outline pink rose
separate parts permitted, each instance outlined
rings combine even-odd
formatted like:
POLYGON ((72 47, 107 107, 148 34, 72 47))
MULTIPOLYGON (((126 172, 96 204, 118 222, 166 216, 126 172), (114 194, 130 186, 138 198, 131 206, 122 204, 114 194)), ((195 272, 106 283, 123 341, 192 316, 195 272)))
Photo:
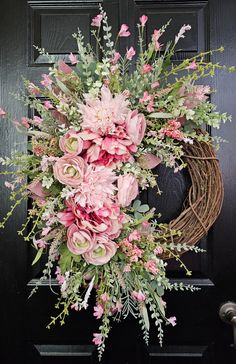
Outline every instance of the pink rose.
POLYGON ((130 138, 135 145, 139 145, 141 142, 144 136, 146 127, 146 121, 144 115, 140 113, 136 110, 132 111, 130 111, 127 116, 126 123, 126 127, 127 133, 130 138))
POLYGON ((138 162, 141 167, 145 169, 152 169, 156 167, 157 165, 161 163, 161 159, 158 157, 150 153, 145 153, 138 158, 138 162))
POLYGON ((85 164, 84 160, 80 157, 76 156, 72 156, 69 154, 67 154, 57 160, 53 167, 53 170, 55 178, 60 182, 65 185, 67 185, 75 188, 79 186, 83 177, 85 170, 85 164))
POLYGON ((123 207, 129 206, 138 194, 139 190, 138 188, 138 184, 137 180, 134 175, 130 174, 126 174, 124 175, 120 175, 118 178, 118 193, 117 195, 119 204, 123 207))
POLYGON ((27 187, 27 188, 32 194, 31 198, 37 198, 37 197, 41 198, 45 198, 47 195, 47 193, 43 191, 42 184, 40 181, 32 181, 27 187))
POLYGON ((83 230, 79 229, 75 224, 71 224, 67 230, 67 246, 69 250, 70 251, 74 254, 78 255, 87 252, 92 249, 94 242, 94 240, 90 232, 83 230))
POLYGON ((84 258, 88 264, 98 265, 102 265, 107 263, 115 254, 117 249, 117 247, 116 243, 111 240, 105 235, 98 235, 97 240, 97 241, 94 246, 93 249, 88 252, 84 253, 84 258))
POLYGON ((78 155, 82 152, 83 146, 83 142, 81 138, 78 135, 75 130, 72 129, 67 132, 66 132, 64 136, 60 138, 59 142, 59 146, 61 150, 65 153, 78 155))

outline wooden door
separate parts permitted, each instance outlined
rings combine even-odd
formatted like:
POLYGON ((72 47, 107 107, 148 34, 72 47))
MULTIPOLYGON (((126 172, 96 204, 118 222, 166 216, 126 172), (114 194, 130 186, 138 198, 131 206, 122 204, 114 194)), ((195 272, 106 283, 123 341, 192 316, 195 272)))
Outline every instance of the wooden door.
MULTIPOLYGON (((57 57, 66 61, 68 52, 76 53, 76 45, 71 36, 79 26, 85 36, 85 41, 90 41, 90 21, 98 12, 99 2, 104 5, 115 33, 121 23, 129 24, 132 34, 130 38, 121 39, 119 46, 121 52, 137 42, 136 24, 140 15, 145 14, 149 17, 146 36, 148 40, 154 28, 158 28, 172 18, 172 22, 166 34, 166 38, 173 37, 183 24, 191 24, 192 30, 180 45, 183 50, 177 53, 174 61, 193 56, 198 52, 223 45, 225 49, 225 53, 214 56, 213 60, 232 66, 235 62, 236 50, 235 46, 236 36, 236 3, 232 0, 185 1, 151 0, 110 0, 102 1, 80 0, 48 1, 2 0, 0 6, 0 105, 8 109, 14 117, 21 117, 27 112, 26 108, 9 94, 17 91, 22 85, 21 75, 37 83, 49 65, 44 57, 37 52, 33 45, 38 45, 57 57)), ((186 254, 184 260, 193 274, 191 278, 186 278, 173 261, 169 265, 169 276, 175 281, 183 280, 202 288, 197 293, 171 292, 165 297, 169 304, 169 310, 177 316, 179 325, 166 331, 163 349, 159 347, 153 330, 151 334, 150 347, 145 347, 137 323, 131 318, 118 325, 113 325, 103 362, 107 364, 173 364, 202 364, 235 363, 236 351, 230 346, 233 341, 232 328, 221 322, 217 313, 222 302, 231 300, 236 302, 236 248, 235 244, 236 228, 235 220, 236 211, 236 128, 234 122, 236 111, 235 75, 223 73, 208 81, 210 85, 218 90, 213 99, 220 111, 224 110, 233 115, 233 122, 222 127, 216 134, 229 141, 221 146, 219 154, 225 185, 225 198, 221 215, 201 245, 208 251, 204 254, 197 255, 190 253, 186 254)), ((67 363, 97 363, 96 350, 91 344, 91 337, 97 324, 89 311, 81 313, 72 313, 64 327, 56 327, 48 331, 45 327, 53 313, 57 296, 50 291, 49 282, 46 282, 36 295, 27 301, 27 296, 40 276, 41 267, 31 268, 31 250, 17 235, 17 231, 27 215, 27 203, 18 208, 5 230, 1 231, 0 258, 1 325, 0 356, 1 363, 8 364, 21 359, 25 363, 67 363)), ((189 182, 186 171, 175 175, 164 167, 158 167, 159 184, 166 191, 158 200, 152 190, 142 197, 162 213, 162 219, 166 221, 179 214, 189 182)), ((0 124, 0 155, 10 155, 12 148, 27 151, 27 140, 16 132, 12 125, 4 123, 0 124)), ((7 212, 10 206, 7 192, 3 185, 6 178, 1 178, 1 216, 7 212)), ((57 291, 56 283, 53 281, 52 288, 57 291)))

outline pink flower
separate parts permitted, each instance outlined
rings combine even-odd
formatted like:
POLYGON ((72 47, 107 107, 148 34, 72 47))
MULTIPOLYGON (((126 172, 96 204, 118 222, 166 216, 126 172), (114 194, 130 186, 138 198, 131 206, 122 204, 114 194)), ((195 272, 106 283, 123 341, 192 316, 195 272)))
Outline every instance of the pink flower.
POLYGON ((118 176, 118 193, 117 195, 119 204, 123 207, 129 206, 134 199, 135 199, 138 194, 139 190, 138 188, 138 184, 137 180, 133 174, 127 174, 123 175, 118 176))
POLYGON ((97 14, 99 15, 95 16, 92 20, 91 26, 99 27, 101 26, 101 22, 103 17, 102 14, 97 14))
POLYGON ((0 109, 0 117, 4 117, 6 114, 6 113, 1 107, 0 109))
POLYGON ((58 67, 59 71, 63 72, 65 74, 71 74, 73 71, 71 67, 67 65, 64 61, 60 60, 58 62, 58 67))
POLYGON ((75 216, 69 207, 68 209, 67 209, 63 211, 58 213, 57 215, 58 221, 66 227, 67 227, 74 223, 75 221, 75 216))
POLYGON ((153 67, 149 64, 144 64, 143 66, 142 73, 144 74, 148 73, 153 70, 153 67))
POLYGON ((40 93, 40 89, 32 83, 29 83, 28 87, 28 91, 33 95, 38 95, 40 93))
POLYGON ((61 270, 60 267, 57 266, 55 273, 56 274, 56 278, 57 282, 61 285, 65 282, 65 277, 61 274, 61 270))
POLYGON ((162 34, 160 30, 155 29, 153 35, 152 34, 152 39, 154 43, 154 47, 156 51, 160 50, 161 46, 163 46, 159 43, 159 39, 162 34))
POLYGON ((135 241, 139 241, 141 237, 141 235, 139 231, 135 230, 131 233, 130 233, 128 238, 130 242, 135 241))
POLYGON ((14 184, 7 181, 4 182, 5 187, 6 187, 12 190, 12 192, 15 188, 15 185, 14 184))
POLYGON ((51 228, 49 225, 48 227, 44 227, 42 230, 42 236, 47 236, 51 229, 51 228))
POLYGON ((107 302, 111 299, 110 298, 107 292, 104 292, 103 295, 102 293, 100 297, 103 302, 107 302))
POLYGON ((108 263, 113 256, 115 255, 117 248, 117 246, 115 242, 111 241, 108 237, 109 236, 103 235, 102 234, 97 236, 97 240, 93 247, 93 249, 83 255, 85 260, 89 264, 98 265, 102 265, 108 263))
POLYGON ((49 75, 45 74, 42 74, 43 80, 40 81, 41 84, 46 87, 50 86, 52 84, 52 80, 49 75))
POLYGON ((70 306, 70 308, 75 310, 76 311, 80 310, 79 309, 78 302, 75 303, 70 306))
POLYGON ((152 89, 157 88, 161 85, 160 84, 158 81, 156 81, 152 83, 151 86, 152 89))
POLYGON ((31 198, 32 197, 36 197, 45 198, 47 195, 46 191, 45 193, 42 187, 42 183, 40 181, 36 180, 32 182, 27 186, 27 188, 32 194, 31 198))
POLYGON ((152 96, 150 95, 149 95, 148 91, 144 91, 143 97, 139 99, 140 104, 141 103, 144 103, 150 101, 152 96))
POLYGON ((172 326, 176 326, 177 322, 176 324, 176 317, 174 316, 172 317, 171 317, 168 319, 167 320, 172 326))
POLYGON ((144 15, 142 15, 139 19, 142 27, 144 27, 148 19, 148 16, 144 15))
POLYGON ((128 60, 132 60, 133 56, 137 53, 136 52, 133 47, 131 47, 127 50, 126 55, 126 57, 128 60))
POLYGON ((84 131, 88 129, 93 132, 97 133, 100 135, 107 135, 115 130, 115 124, 123 124, 126 118, 126 116, 129 110, 127 106, 128 102, 123 94, 119 94, 113 97, 110 91, 106 86, 102 86, 101 91, 101 95, 100 99, 89 96, 85 98, 86 104, 78 104, 79 111, 82 115, 82 121, 81 125, 84 131))
POLYGON ((98 333, 94 333, 93 336, 94 336, 93 340, 92 340, 94 344, 98 346, 102 344, 102 334, 98 333))
POLYGON ((161 163, 161 159, 158 157, 150 153, 146 153, 142 155, 137 159, 137 160, 140 166, 145 169, 152 169, 156 167, 157 165, 161 163))
POLYGON ((191 62, 186 68, 186 69, 193 70, 197 69, 198 67, 198 66, 195 61, 191 62))
POLYGON ((76 56, 71 53, 70 52, 69 59, 72 65, 74 65, 78 63, 79 62, 76 56))
POLYGON ((37 126, 41 125, 41 124, 43 120, 42 118, 38 116, 34 116, 33 120, 33 124, 37 126))
POLYGON ((158 247, 154 249, 154 254, 159 255, 163 253, 163 248, 162 247, 158 247))
POLYGON ((146 121, 144 115, 140 113, 139 114, 137 110, 133 110, 128 113, 126 120, 126 127, 127 133, 131 140, 135 145, 139 145, 141 142, 144 136, 146 128, 146 121))
POLYGON ((30 128, 29 119, 25 117, 24 116, 21 120, 21 124, 26 128, 28 128, 26 129, 30 128))
POLYGON ((154 260, 151 260, 147 261, 144 265, 145 269, 148 271, 149 271, 155 275, 159 272, 159 270, 156 265, 156 262, 154 260))
POLYGON ((54 107, 51 103, 50 101, 44 101, 44 106, 47 110, 51 109, 55 108, 54 107))
POLYGON ((80 157, 76 156, 73 156, 69 154, 67 154, 57 160, 53 167, 53 169, 54 177, 62 184, 76 188, 81 184, 82 179, 85 172, 85 164, 84 160, 80 157))
POLYGON ((133 291, 131 295, 131 296, 133 299, 138 301, 141 302, 145 301, 146 297, 144 293, 143 294, 141 290, 140 289, 137 293, 137 291, 133 291))
POLYGON ((70 251, 74 254, 77 255, 82 254, 92 249, 94 243, 94 239, 90 232, 85 230, 79 229, 75 224, 71 224, 67 230, 67 246, 69 250, 70 251))
POLYGON ((125 24, 122 24, 120 30, 118 34, 119 37, 127 37, 131 35, 129 34, 131 34, 129 30, 128 31, 129 27, 125 24))
POLYGON ((39 240, 35 240, 34 243, 34 245, 38 248, 45 248, 46 246, 46 242, 44 240, 40 239, 39 240))
POLYGON ((123 270, 123 272, 127 272, 126 273, 131 271, 131 266, 132 265, 129 264, 125 265, 125 266, 123 270))
POLYGON ((111 58, 111 63, 114 65, 116 65, 119 60, 121 57, 120 53, 119 52, 115 52, 112 59, 111 58))
POLYGON ((73 129, 71 129, 65 133, 63 137, 60 138, 59 142, 59 146, 61 150, 65 153, 71 154, 78 155, 82 152, 83 147, 83 143, 82 139, 78 136, 78 133, 73 129))

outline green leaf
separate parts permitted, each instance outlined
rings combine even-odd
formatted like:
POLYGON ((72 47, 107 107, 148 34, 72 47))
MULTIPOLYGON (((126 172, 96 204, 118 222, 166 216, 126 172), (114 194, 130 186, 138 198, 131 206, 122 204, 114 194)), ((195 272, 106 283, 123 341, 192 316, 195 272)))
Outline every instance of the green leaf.
POLYGON ((160 297, 156 294, 155 295, 155 300, 157 301, 159 309, 160 309, 161 314, 165 317, 165 310, 162 302, 160 297))
POLYGON ((32 263, 32 266, 38 262, 41 257, 43 252, 43 248, 40 248, 37 252, 37 253, 32 263))
POLYGON ((144 213, 148 211, 149 211, 150 208, 149 207, 147 204, 144 204, 140 206, 137 210, 139 212, 144 213))
POLYGON ((141 201, 139 200, 135 200, 132 207, 133 207, 134 210, 138 210, 138 209, 141 205, 141 201))
POLYGON ((158 295, 159 297, 160 295, 160 297, 164 295, 164 288, 161 286, 157 286, 156 290, 158 295))
POLYGON ((139 219, 138 220, 142 219, 143 215, 142 217, 142 214, 138 213, 140 212, 135 211, 134 214, 135 219, 139 219))
POLYGON ((151 113, 149 116, 149 117, 154 118, 171 118, 174 116, 170 113, 158 112, 154 113, 151 113))
POLYGON ((69 89, 65 86, 63 82, 62 82, 57 78, 56 77, 56 81, 60 89, 67 95, 71 95, 71 93, 69 89))
POLYGON ((150 328, 150 324, 147 310, 146 305, 143 305, 142 308, 142 313, 145 324, 147 330, 148 332, 150 328))

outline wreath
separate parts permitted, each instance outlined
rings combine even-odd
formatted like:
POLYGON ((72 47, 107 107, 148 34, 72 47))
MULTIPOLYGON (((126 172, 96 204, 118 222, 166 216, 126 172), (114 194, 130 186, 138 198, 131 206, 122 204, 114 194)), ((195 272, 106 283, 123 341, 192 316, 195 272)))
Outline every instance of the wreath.
POLYGON ((96 303, 93 314, 100 324, 91 341, 97 346, 100 360, 105 347, 105 342, 111 327, 111 321, 124 319, 130 314, 139 320, 145 341, 148 345, 150 321, 156 325, 159 342, 163 341, 163 324, 176 326, 176 317, 167 315, 167 304, 164 300, 164 293, 169 290, 188 290, 193 291, 198 288, 182 283, 171 283, 166 272, 169 258, 174 258, 191 274, 181 260, 181 254, 186 251, 203 252, 195 244, 206 234, 220 212, 223 196, 222 178, 214 147, 221 141, 202 131, 204 125, 217 128, 229 119, 229 114, 216 112, 216 106, 209 102, 210 87, 197 83, 201 78, 213 76, 217 69, 233 71, 233 67, 213 63, 206 59, 214 52, 222 52, 223 48, 201 53, 176 65, 170 63, 178 43, 190 29, 191 25, 183 25, 173 41, 163 45, 160 40, 169 23, 158 29, 154 29, 150 42, 145 44, 145 28, 148 17, 144 14, 137 25, 139 35, 138 50, 132 46, 122 55, 116 50, 117 41, 131 34, 128 25, 122 24, 115 40, 112 35, 106 12, 100 7, 100 12, 92 21, 92 34, 96 40, 96 49, 85 43, 81 31, 73 35, 78 45, 78 55, 70 54, 65 61, 57 61, 37 46, 38 51, 48 57, 52 66, 37 85, 25 79, 26 92, 15 94, 16 98, 32 109, 31 115, 17 119, 1 108, 0 115, 3 119, 11 121, 19 132, 28 135, 29 153, 14 151, 11 157, 0 158, 1 165, 12 168, 0 173, 9 177, 4 183, 10 191, 11 208, 0 224, 3 228, 17 206, 24 200, 30 197, 32 201, 27 219, 18 233, 26 242, 30 241, 36 252, 33 265, 43 256, 48 258, 41 278, 30 294, 35 293, 43 281, 55 277, 60 287, 60 296, 56 307, 60 312, 49 322, 49 328, 58 321, 63 325, 70 310, 80 311, 87 308, 92 290, 96 293, 96 303), (137 198, 141 190, 158 186, 154 168, 161 163, 174 169, 175 174, 187 167, 191 180, 191 184, 183 210, 179 216, 168 224, 156 222, 157 212, 137 198))

